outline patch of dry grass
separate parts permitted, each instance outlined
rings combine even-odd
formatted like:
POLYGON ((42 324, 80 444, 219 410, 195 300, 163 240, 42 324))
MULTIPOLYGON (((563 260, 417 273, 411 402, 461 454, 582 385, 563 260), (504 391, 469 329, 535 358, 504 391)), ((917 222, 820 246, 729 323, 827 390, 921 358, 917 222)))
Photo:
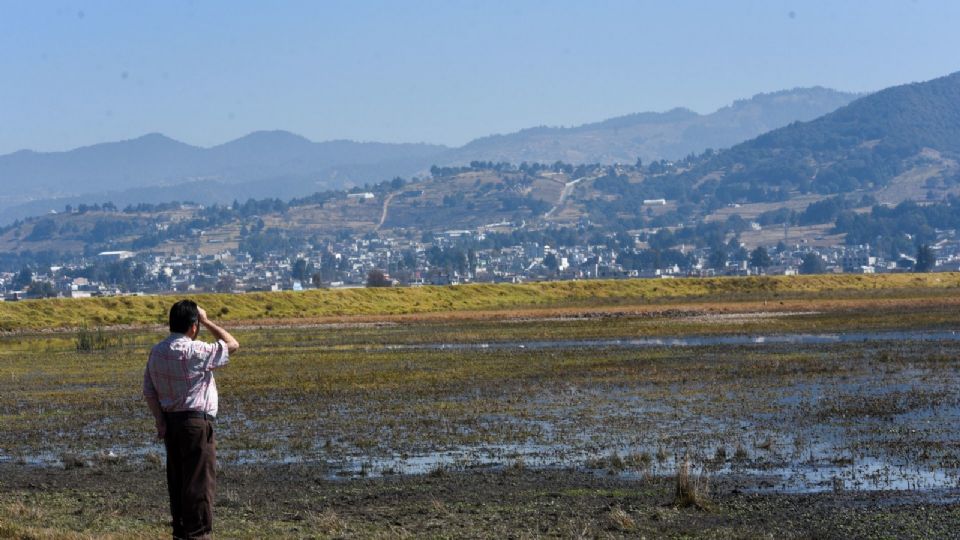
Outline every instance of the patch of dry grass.
POLYGON ((339 516, 335 510, 329 508, 317 513, 313 513, 309 515, 307 521, 310 526, 319 533, 335 537, 343 534, 346 530, 347 526, 346 521, 339 516))
POLYGON ((698 475, 694 475, 690 469, 691 466, 689 457, 685 457, 678 467, 675 479, 675 484, 674 505, 685 508, 694 507, 702 510, 708 509, 709 503, 709 482, 706 473, 702 472, 698 475))
MULTIPOLYGON (((917 294, 960 289, 960 273, 916 274, 783 276, 735 278, 696 278, 661 280, 602 280, 547 282, 520 284, 477 284, 442 287, 381 288, 238 294, 201 294, 192 297, 209 311, 228 321, 297 320, 326 317, 393 316, 408 314, 517 310, 571 307, 611 307, 669 302, 694 302, 755 301, 760 299, 860 297, 867 298, 889 295, 917 294)), ((148 325, 165 323, 171 298, 167 297, 120 297, 112 298, 38 300, 0 303, 0 331, 82 327, 86 325, 148 325)))
POLYGON ((610 528, 617 531, 626 532, 632 532, 637 530, 637 524, 635 519, 626 511, 620 507, 617 506, 610 509, 606 515, 606 520, 610 528))

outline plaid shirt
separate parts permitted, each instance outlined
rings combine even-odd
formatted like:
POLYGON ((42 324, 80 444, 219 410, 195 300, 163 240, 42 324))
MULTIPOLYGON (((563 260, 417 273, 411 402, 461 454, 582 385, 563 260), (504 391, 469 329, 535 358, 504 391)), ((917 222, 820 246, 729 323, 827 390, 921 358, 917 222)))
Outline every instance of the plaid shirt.
POLYGON ((173 333, 152 348, 144 373, 143 394, 146 398, 157 398, 164 412, 193 411, 203 412, 216 416, 218 409, 218 393, 212 370, 225 365, 229 362, 229 354, 225 342, 221 340, 214 343, 192 340, 183 334, 173 333))

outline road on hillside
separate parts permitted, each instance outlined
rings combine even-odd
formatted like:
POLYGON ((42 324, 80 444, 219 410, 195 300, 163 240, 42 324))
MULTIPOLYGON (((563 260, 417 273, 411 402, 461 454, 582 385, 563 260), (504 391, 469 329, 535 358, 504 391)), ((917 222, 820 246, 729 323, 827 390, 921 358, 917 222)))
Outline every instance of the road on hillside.
POLYGON ((379 222, 375 228, 376 231, 380 230, 387 218, 389 205, 392 200, 396 194, 396 191, 388 195, 384 201, 381 216, 379 222))
POLYGON ((578 183, 584 180, 592 180, 599 177, 596 176, 592 177, 582 177, 572 181, 565 183, 559 199, 556 205, 547 212, 544 217, 549 218, 560 208, 563 206, 566 200, 578 183))

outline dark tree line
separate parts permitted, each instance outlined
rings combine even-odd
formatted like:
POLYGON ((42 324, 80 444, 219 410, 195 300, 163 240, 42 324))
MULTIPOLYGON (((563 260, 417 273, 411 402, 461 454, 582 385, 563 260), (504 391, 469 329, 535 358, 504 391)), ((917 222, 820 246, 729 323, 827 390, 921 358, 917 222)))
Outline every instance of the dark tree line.
POLYGON ((860 214, 848 211, 841 214, 836 220, 834 232, 846 234, 846 244, 851 245, 869 244, 890 258, 898 253, 914 253, 918 245, 933 243, 936 238, 936 229, 960 229, 960 199, 951 196, 946 202, 923 206, 911 201, 904 202, 894 207, 877 205, 868 213, 860 214))

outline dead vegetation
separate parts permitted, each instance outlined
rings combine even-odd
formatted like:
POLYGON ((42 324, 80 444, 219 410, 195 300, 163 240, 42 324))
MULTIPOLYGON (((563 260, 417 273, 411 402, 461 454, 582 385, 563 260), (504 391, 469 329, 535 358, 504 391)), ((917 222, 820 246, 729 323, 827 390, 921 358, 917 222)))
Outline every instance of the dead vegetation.
POLYGON ((685 456, 678 467, 675 478, 674 505, 685 508, 692 507, 703 510, 709 509, 709 482, 707 474, 702 470, 698 475, 692 472, 689 456, 685 456))

